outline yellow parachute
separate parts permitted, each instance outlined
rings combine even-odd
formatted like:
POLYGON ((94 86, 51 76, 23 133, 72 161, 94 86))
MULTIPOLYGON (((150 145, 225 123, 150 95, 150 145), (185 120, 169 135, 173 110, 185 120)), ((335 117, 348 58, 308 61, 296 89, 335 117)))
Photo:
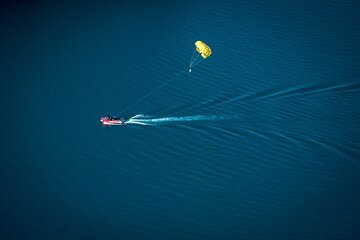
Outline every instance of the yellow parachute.
POLYGON ((212 54, 212 52, 209 46, 204 43, 205 42, 200 41, 196 41, 195 44, 197 53, 198 51, 204 59, 208 57, 212 54))

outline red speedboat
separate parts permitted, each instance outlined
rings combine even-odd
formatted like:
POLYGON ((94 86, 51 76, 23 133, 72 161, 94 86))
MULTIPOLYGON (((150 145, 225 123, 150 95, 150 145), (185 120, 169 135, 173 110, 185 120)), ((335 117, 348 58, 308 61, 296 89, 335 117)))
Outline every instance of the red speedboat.
POLYGON ((108 125, 123 125, 125 123, 125 119, 124 118, 112 117, 106 116, 108 117, 103 117, 99 120, 103 123, 101 124, 108 125))

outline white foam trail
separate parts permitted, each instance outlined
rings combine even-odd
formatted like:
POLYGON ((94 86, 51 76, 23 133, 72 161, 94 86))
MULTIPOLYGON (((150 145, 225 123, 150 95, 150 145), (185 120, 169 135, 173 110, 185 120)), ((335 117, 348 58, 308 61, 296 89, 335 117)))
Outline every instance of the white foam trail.
POLYGON ((230 118, 225 116, 207 115, 197 115, 191 116, 171 117, 153 117, 140 114, 138 114, 127 121, 124 123, 129 124, 152 125, 156 125, 169 123, 174 122, 180 122, 199 121, 220 120, 228 119, 230 118))
POLYGON ((138 114, 134 116, 129 119, 129 120, 132 119, 141 118, 150 117, 150 116, 143 114, 138 114))
POLYGON ((132 124, 145 125, 149 125, 147 124, 142 122, 134 121, 129 121, 131 120, 127 121, 123 124, 132 124))

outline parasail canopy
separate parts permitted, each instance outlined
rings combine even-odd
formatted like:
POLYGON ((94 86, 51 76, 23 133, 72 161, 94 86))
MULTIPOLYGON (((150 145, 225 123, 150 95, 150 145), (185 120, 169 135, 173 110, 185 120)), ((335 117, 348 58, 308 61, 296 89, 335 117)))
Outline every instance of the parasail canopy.
POLYGON ((212 52, 209 46, 204 43, 205 42, 200 41, 196 41, 195 44, 197 53, 198 51, 204 59, 208 57, 212 54, 212 52))

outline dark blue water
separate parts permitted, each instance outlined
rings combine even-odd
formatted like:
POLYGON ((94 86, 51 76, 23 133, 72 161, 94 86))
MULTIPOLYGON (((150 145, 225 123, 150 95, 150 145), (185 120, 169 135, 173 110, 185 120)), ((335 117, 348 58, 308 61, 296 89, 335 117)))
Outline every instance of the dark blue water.
POLYGON ((2 118, 0 144, 0 233, 1 239, 359 239, 360 205, 360 61, 359 46, 360 32, 359 3, 355 1, 199 1, 167 2, 163 1, 122 3, 20 1, 2 4, 0 12, 1 46, 0 86, 2 118), (186 71, 196 40, 205 41, 213 49, 213 55, 194 68, 190 76, 186 71), (138 114, 147 115, 130 121, 125 126, 101 127, 99 118, 109 113, 120 114, 128 119, 138 114), (166 81, 173 78, 157 92, 123 112, 130 105, 166 81))

